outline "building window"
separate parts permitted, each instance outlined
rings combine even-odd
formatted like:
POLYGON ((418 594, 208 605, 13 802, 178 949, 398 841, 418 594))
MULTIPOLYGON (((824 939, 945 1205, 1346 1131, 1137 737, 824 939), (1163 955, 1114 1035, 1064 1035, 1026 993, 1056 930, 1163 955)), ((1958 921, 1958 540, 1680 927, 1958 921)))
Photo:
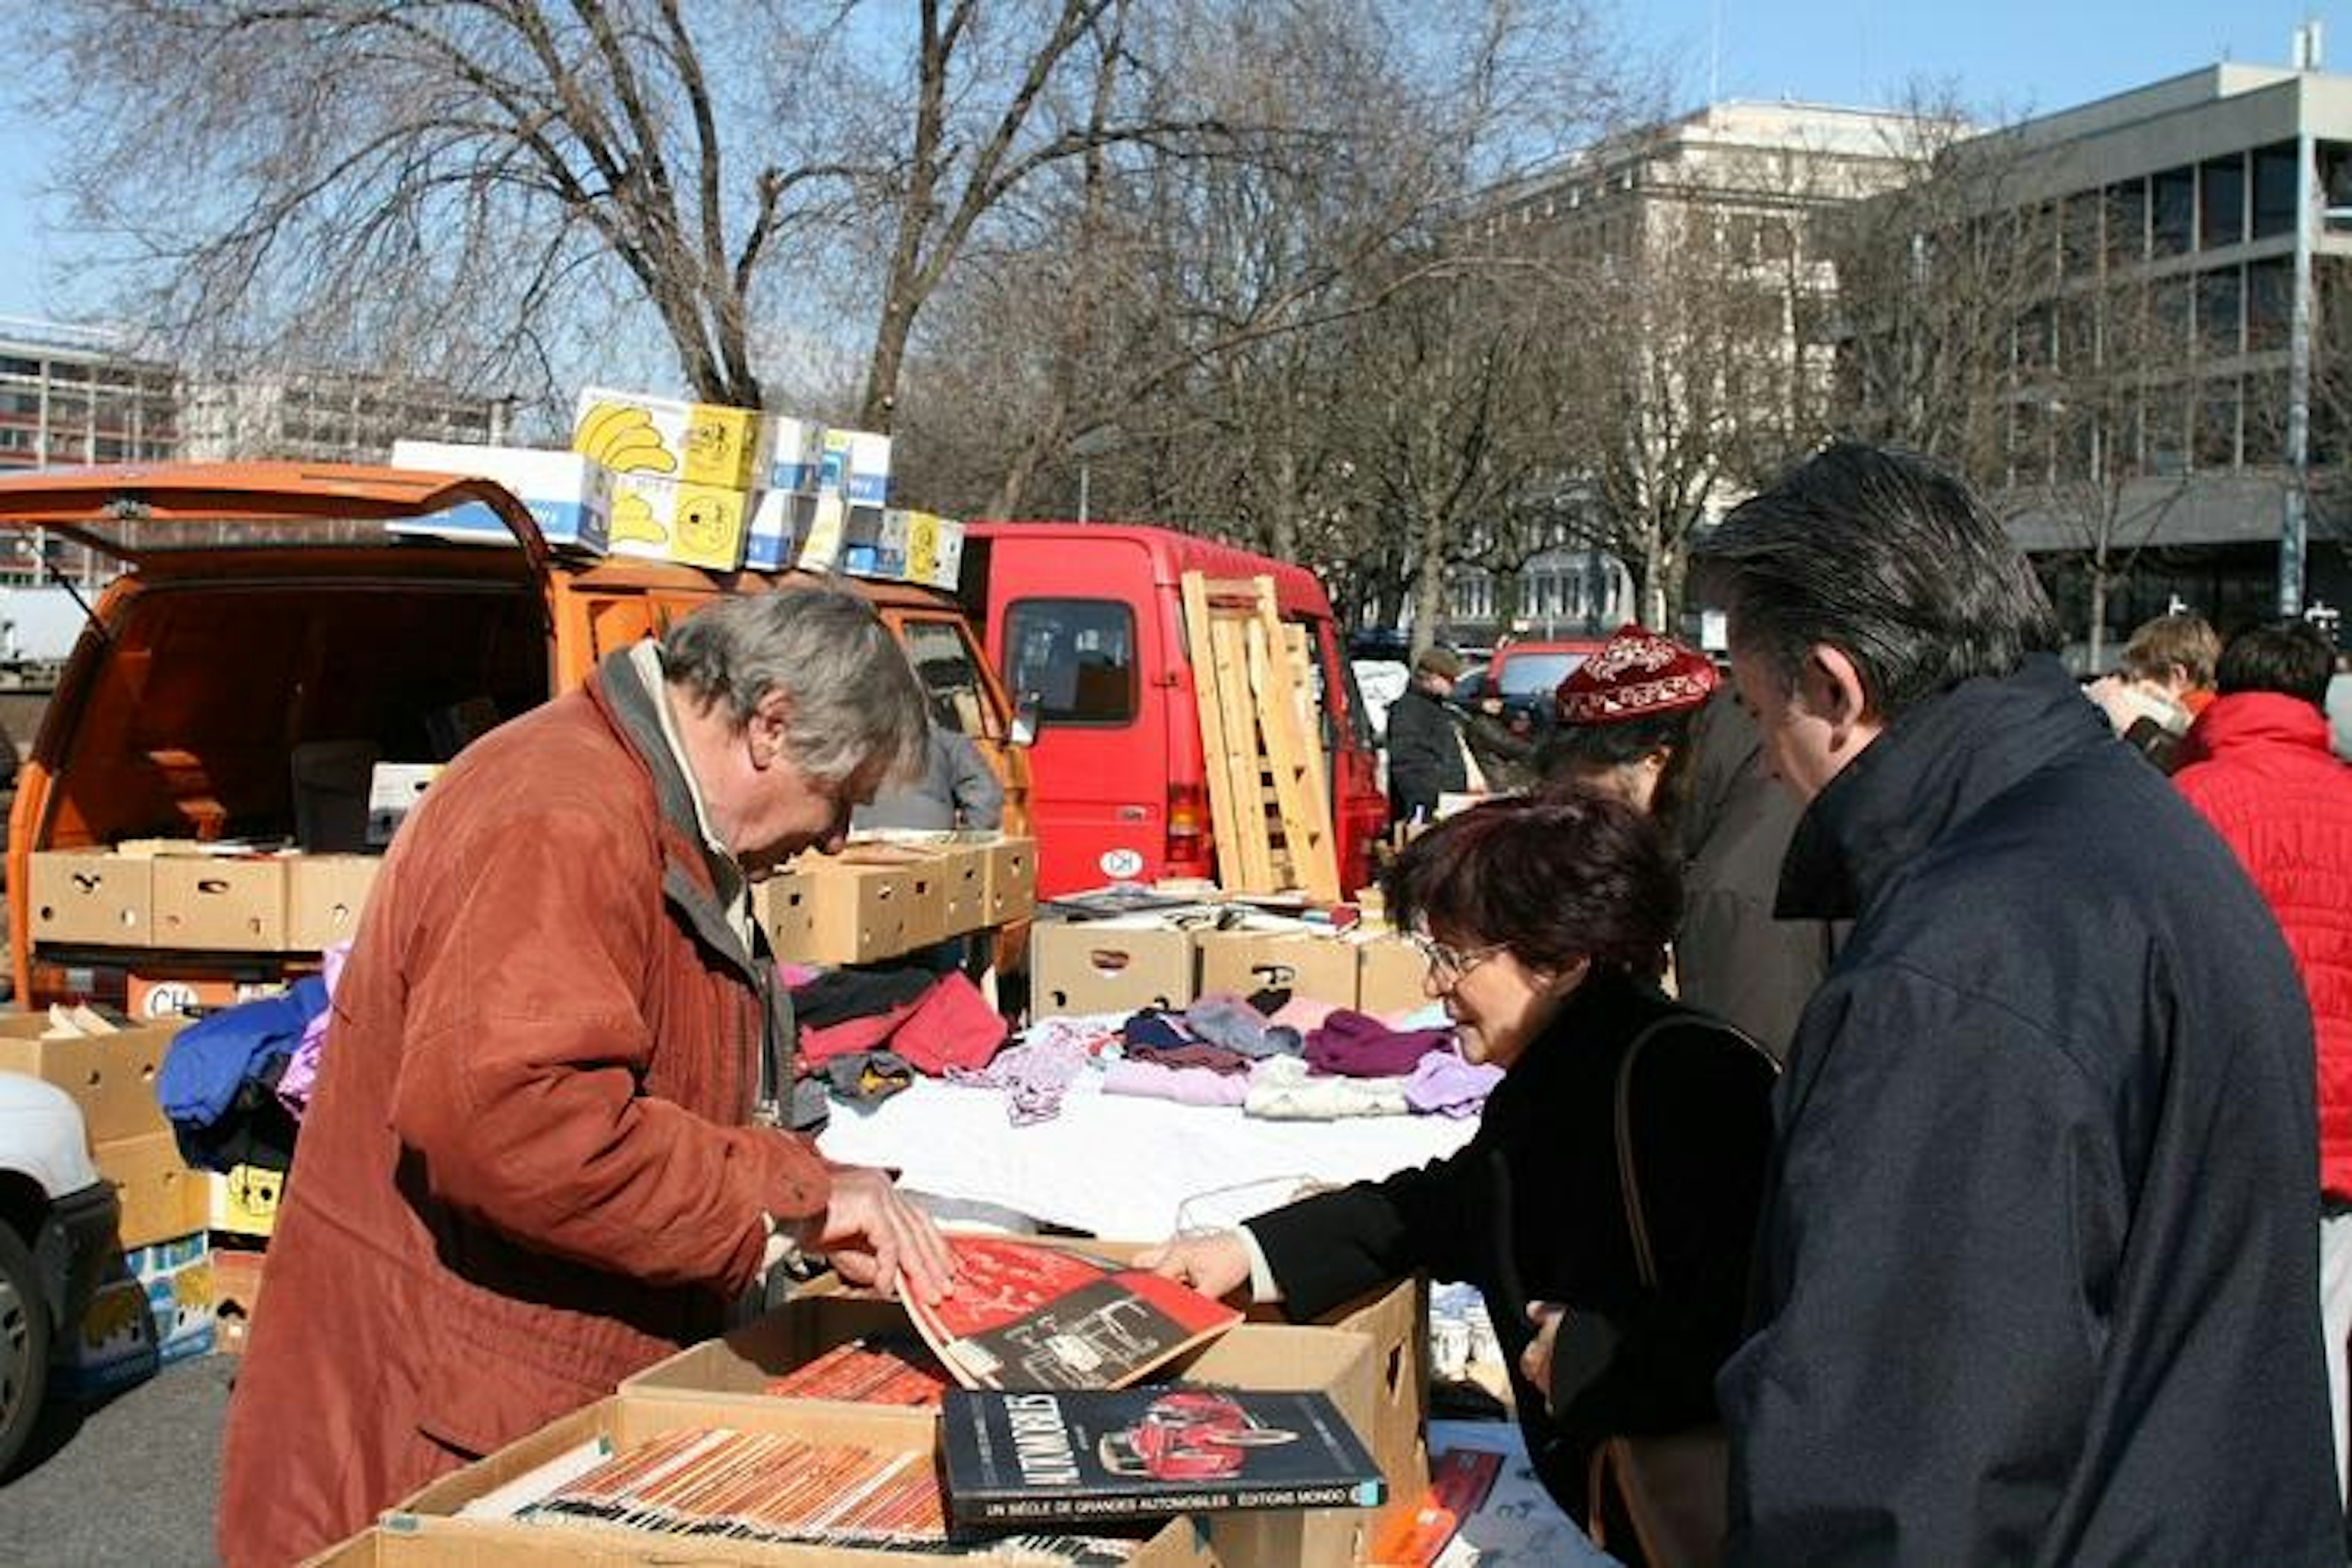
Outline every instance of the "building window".
POLYGON ((2244 379, 2244 400, 2242 436, 2242 462, 2248 467, 2275 467, 2284 462, 2284 429, 2287 415, 2287 379, 2284 370, 2250 375, 2244 379))
POLYGON ((2199 469, 2222 469, 2234 467, 2237 460, 2237 433, 2239 416, 2239 387, 2234 376, 2206 381, 2200 388, 2193 461, 2199 469))
POLYGON ((2187 357, 2193 350, 2192 279, 2185 274, 2158 279, 2150 285, 2152 328, 2150 346, 2153 363, 2187 357))
POLYGON ((2243 155, 2235 153, 2205 162, 2200 168, 2200 238, 2202 248, 2216 248, 2242 243, 2246 236, 2245 195, 2245 166, 2243 155))
POLYGON ((2260 238, 2292 232, 2294 223, 2296 191, 2295 145, 2290 142, 2257 149, 2251 154, 2252 173, 2252 229, 2253 237, 2260 238))
POLYGON ((2101 219, 2102 199, 2098 193, 2080 193, 2066 198, 2061 207, 2061 266, 2063 274, 2071 278, 2090 276, 2097 270, 2102 251, 2101 219))
POLYGON ((2179 475, 2187 467, 2187 426, 2188 400, 2185 387, 2176 382, 2150 387, 2143 405, 2142 448, 2144 466, 2148 473, 2162 476, 2179 475))
POLYGON ((2209 270, 2197 275, 2197 308, 2199 351, 2204 358, 2224 358, 2235 356, 2242 351, 2242 276, 2241 268, 2231 266, 2209 270))
POLYGON ((2330 232, 2352 232, 2352 147, 2340 142, 2324 142, 2317 144, 2318 174, 2323 204, 2326 209, 2325 226, 2330 232))
POLYGON ((2151 177, 2151 224, 2152 253, 2158 258, 2183 255, 2190 251, 2194 231, 2195 204, 2195 175, 2193 168, 2183 167, 2159 172, 2151 177))
POLYGON ((2289 346, 2292 314, 2293 277, 2288 258, 2279 257, 2252 262, 2246 267, 2246 350, 2251 353, 2281 350, 2289 346))
POLYGON ((2146 259, 2147 196, 2146 181, 2136 179, 2108 186, 2105 194, 2107 210, 2105 237, 2105 252, 2110 268, 2129 267, 2146 259))

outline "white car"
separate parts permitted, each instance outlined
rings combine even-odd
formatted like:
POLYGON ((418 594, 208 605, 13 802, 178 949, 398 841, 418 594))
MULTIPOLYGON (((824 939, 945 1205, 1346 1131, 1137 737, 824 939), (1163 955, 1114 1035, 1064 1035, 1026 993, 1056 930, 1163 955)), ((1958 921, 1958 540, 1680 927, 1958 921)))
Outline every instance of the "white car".
POLYGON ((0 1071, 0 1478, 7 1475, 34 1427, 47 1390, 50 1349, 57 1336, 79 1321, 113 1246, 119 1220, 119 1197, 89 1159, 80 1110, 66 1091, 29 1076, 0 1071))

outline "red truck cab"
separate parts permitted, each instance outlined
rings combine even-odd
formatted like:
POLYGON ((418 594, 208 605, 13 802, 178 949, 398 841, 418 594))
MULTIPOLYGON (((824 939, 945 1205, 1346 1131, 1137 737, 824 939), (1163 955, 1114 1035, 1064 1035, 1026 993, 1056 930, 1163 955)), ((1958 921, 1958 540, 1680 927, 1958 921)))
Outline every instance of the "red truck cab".
POLYGON ((1343 891, 1353 891, 1371 879, 1371 847, 1386 824, 1386 804, 1377 786, 1374 741, 1328 599, 1318 579, 1305 568, 1159 526, 1055 521, 981 521, 968 528, 962 574, 963 601, 1012 701, 1038 714, 1030 758, 1032 830, 1039 843, 1038 895, 1045 898, 1118 881, 1214 876, 1216 859, 1196 695, 1182 612, 1181 574, 1197 570, 1215 579, 1270 577, 1281 617, 1306 630, 1343 891))

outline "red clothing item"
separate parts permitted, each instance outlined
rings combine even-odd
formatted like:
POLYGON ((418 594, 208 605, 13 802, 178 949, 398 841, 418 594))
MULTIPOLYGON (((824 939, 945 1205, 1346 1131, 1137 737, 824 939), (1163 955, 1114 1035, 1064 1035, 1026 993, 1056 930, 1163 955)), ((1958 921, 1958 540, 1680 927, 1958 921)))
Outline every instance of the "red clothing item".
POLYGON ((849 1019, 821 1027, 803 1028, 798 1042, 798 1058, 803 1069, 813 1069, 837 1057, 883 1048, 894 1051, 919 1070, 934 1077, 943 1076, 950 1066, 977 1068, 990 1062, 1007 1037, 1008 1025, 964 974, 950 973, 911 1001, 880 1013, 849 1019))
POLYGON ((2332 755, 2327 719, 2315 705, 2283 694, 2244 691, 2218 698, 2190 729, 2175 784, 2238 856, 2278 920, 2307 992, 2315 1031, 2322 1185, 2329 1193, 2352 1196, 2352 768, 2332 755))
POLYGON ((758 1089, 765 957, 745 952, 720 910, 690 805, 639 678, 609 660, 590 685, 514 721, 470 746, 424 798, 387 855, 334 999, 331 1035, 268 1255, 272 1313, 257 1321, 229 1409, 217 1524, 219 1555, 232 1567, 299 1561, 343 1538, 425 1482, 596 1398, 664 1354, 721 1329, 727 1302, 756 1279, 765 1242, 762 1211, 786 1220, 824 1212, 829 1169, 806 1140, 747 1124, 758 1089))

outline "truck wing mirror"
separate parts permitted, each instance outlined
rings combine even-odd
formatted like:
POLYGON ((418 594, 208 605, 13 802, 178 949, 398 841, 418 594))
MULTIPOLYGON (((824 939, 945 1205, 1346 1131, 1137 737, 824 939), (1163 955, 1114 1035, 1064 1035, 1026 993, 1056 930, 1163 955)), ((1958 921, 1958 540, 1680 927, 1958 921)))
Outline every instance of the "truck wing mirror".
POLYGON ((1009 739, 1012 745, 1024 747, 1034 744, 1042 721, 1042 698, 1039 692, 1028 691, 1021 694, 1016 701, 1011 721, 1009 739))

